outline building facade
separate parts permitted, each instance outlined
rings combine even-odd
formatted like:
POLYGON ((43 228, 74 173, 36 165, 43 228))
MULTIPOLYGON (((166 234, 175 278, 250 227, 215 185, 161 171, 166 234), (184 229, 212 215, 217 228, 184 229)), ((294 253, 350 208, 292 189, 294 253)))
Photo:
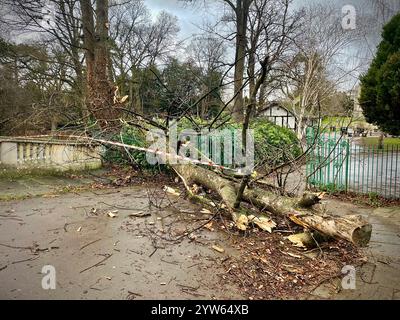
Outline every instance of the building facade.
POLYGON ((272 103, 267 107, 258 112, 259 116, 260 116, 264 117, 273 123, 279 126, 288 128, 289 129, 296 131, 297 129, 297 121, 295 116, 289 110, 277 103, 272 103))

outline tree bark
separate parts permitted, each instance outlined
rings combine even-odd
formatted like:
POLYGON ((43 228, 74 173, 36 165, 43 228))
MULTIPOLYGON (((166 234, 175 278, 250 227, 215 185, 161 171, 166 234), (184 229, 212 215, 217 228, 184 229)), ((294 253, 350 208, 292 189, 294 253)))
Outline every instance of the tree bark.
POLYGON ((96 0, 96 24, 94 23, 93 10, 90 0, 81 0, 82 22, 83 28, 86 65, 87 105, 90 112, 95 118, 102 129, 120 129, 119 118, 121 112, 116 108, 114 108, 114 96, 115 88, 109 78, 109 61, 108 32, 109 23, 108 20, 108 0, 96 0))
POLYGON ((244 108, 243 87, 243 80, 245 68, 246 49, 247 43, 247 37, 246 33, 247 29, 247 24, 250 6, 253 0, 237 0, 235 9, 236 23, 236 42, 235 59, 234 82, 234 93, 237 94, 234 101, 233 112, 233 116, 236 121, 242 121, 244 114, 243 106, 244 108))
MULTIPOLYGON (((343 217, 323 214, 322 212, 312 209, 312 205, 318 202, 318 197, 314 197, 307 195, 300 199, 281 196, 274 194, 259 188, 245 190, 243 194, 243 200, 253 205, 262 211, 266 211, 275 215, 283 216, 288 218, 295 223, 308 229, 317 231, 328 236, 346 240, 358 246, 366 246, 370 240, 372 229, 371 225, 360 216, 345 216, 343 217)), ((247 218, 246 211, 241 209, 237 210, 234 207, 238 191, 240 186, 214 172, 207 169, 189 164, 173 165, 174 169, 183 180, 187 187, 194 183, 202 185, 218 193, 225 205, 233 220, 240 229, 245 230, 247 225, 251 222, 247 218)))

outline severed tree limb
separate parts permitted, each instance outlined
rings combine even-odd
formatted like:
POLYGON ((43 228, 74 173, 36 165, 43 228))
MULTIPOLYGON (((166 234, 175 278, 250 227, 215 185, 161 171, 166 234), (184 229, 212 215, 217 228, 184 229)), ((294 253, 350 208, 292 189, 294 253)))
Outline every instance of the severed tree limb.
MULTIPOLYGON (((372 231, 372 226, 360 216, 345 216, 343 217, 323 214, 323 213, 312 209, 313 205, 319 202, 320 198, 314 195, 306 194, 301 199, 282 196, 277 195, 259 188, 247 189, 243 192, 243 200, 255 206, 260 210, 269 212, 275 215, 285 216, 295 223, 308 229, 315 230, 334 238, 344 239, 356 245, 361 246, 367 245, 370 239, 372 231)), ((184 182, 186 187, 193 183, 199 184, 218 193, 225 204, 233 220, 239 229, 245 230, 249 222, 246 212, 242 209, 235 210, 234 206, 240 186, 210 170, 190 164, 173 165, 173 167, 184 182)))
POLYGON ((259 208, 266 210, 274 214, 288 217, 293 222, 306 228, 316 230, 331 237, 344 239, 358 246, 366 246, 371 238, 372 226, 360 216, 353 215, 351 216, 337 216, 324 214, 310 208, 302 208, 301 206, 304 202, 304 197, 299 200, 295 198, 280 197, 260 189, 247 190, 244 194, 244 199, 251 202, 259 208))

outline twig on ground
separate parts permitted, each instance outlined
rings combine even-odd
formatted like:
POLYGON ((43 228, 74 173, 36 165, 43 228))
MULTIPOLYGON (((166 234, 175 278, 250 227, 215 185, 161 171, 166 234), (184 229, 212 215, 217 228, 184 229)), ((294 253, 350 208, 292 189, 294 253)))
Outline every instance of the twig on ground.
POLYGON ((80 273, 82 273, 91 269, 100 265, 111 257, 114 254, 108 254, 106 257, 97 263, 80 271, 80 273))
POLYGON ((95 243, 103 239, 98 239, 96 240, 95 240, 86 244, 79 249, 82 250, 90 245, 95 243))
POLYGON ((151 254, 148 256, 151 257, 155 254, 158 249, 158 247, 155 247, 151 254))
POLYGON ((35 256, 37 257, 34 257, 22 260, 12 262, 12 264, 15 264, 24 262, 31 261, 35 260, 39 258, 39 256, 35 256))

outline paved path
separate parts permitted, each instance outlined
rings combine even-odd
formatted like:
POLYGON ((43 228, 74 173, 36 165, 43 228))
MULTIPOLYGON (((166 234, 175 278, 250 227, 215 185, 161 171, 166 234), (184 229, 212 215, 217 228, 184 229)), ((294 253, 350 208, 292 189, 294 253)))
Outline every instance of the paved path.
MULTIPOLYGON (((211 298, 224 299, 243 298, 239 290, 220 283, 221 261, 229 254, 237 254, 229 247, 229 241, 222 232, 210 232, 203 228, 196 234, 197 238, 172 245, 169 241, 162 240, 168 234, 181 234, 187 229, 197 225, 200 208, 180 199, 163 199, 164 194, 156 192, 161 188, 135 187, 89 191, 78 193, 53 194, 62 187, 92 183, 94 178, 73 179, 37 177, 8 181, 0 180, 0 234, 0 298, 39 299, 43 298, 120 299, 130 298, 143 299, 188 299, 211 298), (57 275, 57 289, 48 291, 42 289, 41 284, 42 277, 41 268, 48 264, 56 266, 57 275), (226 250, 224 255, 211 249, 213 244, 223 245, 226 250), (165 209, 149 208, 149 196, 165 209), (129 217, 133 213, 143 211, 151 215, 141 218, 129 217), (117 217, 111 219, 107 213, 118 209, 117 217), (153 234, 158 229, 167 230, 166 234, 153 234), (11 196, 21 200, 9 200, 11 196)), ((377 208, 361 207, 335 200, 327 200, 326 205, 329 212, 336 214, 363 214, 373 225, 373 234, 369 247, 364 250, 369 259, 357 272, 356 290, 341 290, 339 278, 323 284, 310 295, 309 299, 400 299, 400 208, 377 208)))
POLYGON ((328 211, 335 214, 342 215, 358 213, 363 215, 373 226, 372 237, 368 247, 363 250, 368 258, 368 262, 356 270, 356 290, 343 290, 341 284, 341 279, 336 279, 323 284, 315 290, 311 298, 338 299, 386 299, 384 300, 400 299, 400 207, 378 208, 360 207, 350 203, 333 200, 328 200, 326 203, 328 211))
POLYGON ((94 182, 104 182, 109 180, 98 177, 104 171, 96 171, 92 174, 87 174, 79 178, 70 178, 62 176, 29 176, 14 178, 8 178, 0 177, 0 200, 6 200, 21 199, 55 193, 59 193, 71 187, 74 187, 88 185, 94 182))
POLYGON ((218 274, 223 272, 222 261, 229 250, 227 236, 221 232, 202 229, 196 234, 196 239, 189 240, 185 237, 183 241, 178 243, 164 240, 163 237, 178 236, 202 222, 198 218, 209 219, 209 214, 199 215, 200 208, 181 199, 167 198, 160 188, 129 187, 116 189, 95 190, 78 194, 72 193, 0 202, 0 299, 182 299, 242 299, 239 289, 221 285, 218 274), (43 276, 41 268, 46 265, 53 265, 56 271, 56 290, 43 290, 41 284, 43 276), (149 208, 149 192, 152 198, 165 209, 149 208), (212 244, 224 245, 226 253, 222 254, 212 249, 212 244), (143 217, 133 217, 129 215, 140 212, 150 215, 143 217), (108 213, 117 214, 113 219, 108 213), (165 234, 157 231, 161 229, 165 230, 165 234))

